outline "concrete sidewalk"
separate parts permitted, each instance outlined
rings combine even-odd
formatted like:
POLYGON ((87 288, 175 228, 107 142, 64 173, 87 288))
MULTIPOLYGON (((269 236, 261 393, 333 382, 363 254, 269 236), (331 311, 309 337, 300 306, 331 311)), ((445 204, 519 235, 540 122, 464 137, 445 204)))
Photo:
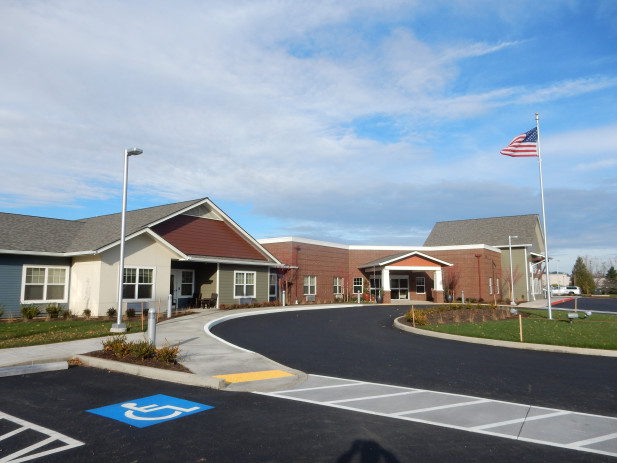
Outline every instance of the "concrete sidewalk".
MULTIPOLYGON (((157 324, 156 337, 156 346, 160 347, 166 344, 180 345, 182 362, 193 374, 181 373, 86 357, 80 355, 102 349, 102 343, 106 337, 27 347, 0 349, 0 369, 11 367, 47 364, 71 360, 77 356, 86 365, 163 380, 222 389, 248 391, 261 391, 265 392, 283 387, 292 387, 306 379, 305 374, 272 361, 259 354, 241 349, 215 337, 205 330, 206 326, 219 320, 241 316, 246 313, 257 314, 269 312, 312 309, 343 308, 343 304, 314 306, 293 306, 266 309, 241 309, 230 311, 207 309, 195 310, 192 314, 161 321, 157 324)), ((144 340, 145 333, 126 334, 129 341, 144 340)), ((16 374, 23 374, 23 368, 15 369, 16 374)))

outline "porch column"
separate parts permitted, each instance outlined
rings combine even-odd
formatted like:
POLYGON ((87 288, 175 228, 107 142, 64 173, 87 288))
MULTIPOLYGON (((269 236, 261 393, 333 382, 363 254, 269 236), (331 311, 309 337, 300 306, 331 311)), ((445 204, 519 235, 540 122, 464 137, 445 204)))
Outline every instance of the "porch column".
POLYGON ((381 277, 382 283, 382 287, 383 291, 390 291, 390 278, 389 269, 388 269, 384 267, 382 270, 382 279, 381 277))
POLYGON ((441 266, 439 269, 434 271, 434 281, 433 298, 433 302, 438 303, 444 303, 444 293, 443 286, 442 271, 441 266))
POLYGON ((381 281, 383 301, 385 303, 391 303, 390 282, 390 274, 388 269, 384 267, 381 274, 381 281))
POLYGON ((434 290, 439 291, 443 291, 443 286, 442 269, 440 268, 437 270, 435 270, 434 275, 434 290))

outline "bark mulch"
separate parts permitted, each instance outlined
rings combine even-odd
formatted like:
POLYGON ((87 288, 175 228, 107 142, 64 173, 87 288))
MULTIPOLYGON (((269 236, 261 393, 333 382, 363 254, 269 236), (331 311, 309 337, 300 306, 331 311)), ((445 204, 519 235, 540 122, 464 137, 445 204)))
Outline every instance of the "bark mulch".
POLYGON ((131 356, 123 358, 117 358, 112 352, 100 350, 83 354, 85 355, 98 358, 115 361, 137 365, 181 372, 192 373, 188 368, 177 362, 165 362, 152 358, 143 359, 131 356))

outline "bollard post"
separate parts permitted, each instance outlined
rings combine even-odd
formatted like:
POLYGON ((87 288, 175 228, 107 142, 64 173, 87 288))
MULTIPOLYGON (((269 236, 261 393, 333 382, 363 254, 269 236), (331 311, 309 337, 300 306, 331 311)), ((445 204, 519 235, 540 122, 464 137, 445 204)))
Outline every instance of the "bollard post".
POLYGON ((156 326, 157 310, 151 307, 148 312, 148 322, 147 335, 147 339, 151 344, 156 345, 156 326))
POLYGON ((282 306, 285 307, 286 305, 286 292, 284 289, 282 292, 282 306))
POLYGON ((167 312, 167 318, 171 318, 172 316, 172 295, 170 294, 168 295, 167 312))
POLYGON ((464 290, 461 291, 462 295, 462 303, 465 303, 465 299, 464 290))

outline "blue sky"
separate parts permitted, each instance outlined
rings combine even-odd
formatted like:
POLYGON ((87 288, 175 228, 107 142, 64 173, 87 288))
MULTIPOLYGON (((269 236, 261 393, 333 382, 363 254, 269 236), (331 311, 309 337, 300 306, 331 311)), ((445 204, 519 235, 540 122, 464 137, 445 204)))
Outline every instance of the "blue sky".
POLYGON ((124 148, 138 146, 145 153, 130 160, 129 210, 208 196, 254 237, 296 236, 348 244, 422 245, 436 221, 541 213, 538 161, 534 158, 509 158, 498 153, 513 137, 534 127, 539 112, 549 251, 560 271, 570 271, 577 256, 587 256, 593 262, 617 263, 617 2, 596 0, 495 2, 491 1, 207 1, 8 1, 0 2, 0 89, 0 147, 4 164, 0 172, 0 211, 72 219, 120 211, 124 148))

